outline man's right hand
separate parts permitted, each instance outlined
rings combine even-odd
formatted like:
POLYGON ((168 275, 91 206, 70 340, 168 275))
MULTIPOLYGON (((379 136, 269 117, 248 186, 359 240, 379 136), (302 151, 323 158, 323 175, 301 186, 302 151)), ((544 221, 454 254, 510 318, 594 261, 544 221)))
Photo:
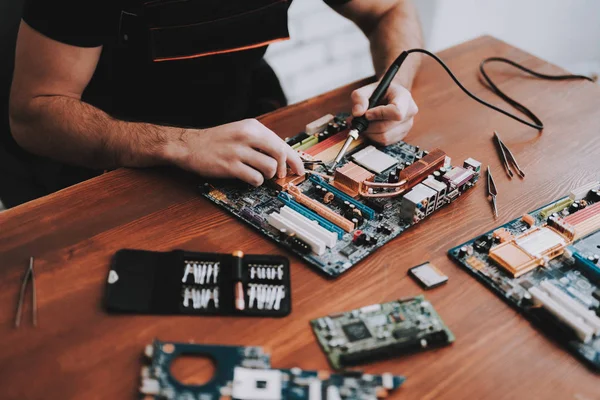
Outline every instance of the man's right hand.
POLYGON ((205 176, 224 178, 238 178, 254 186, 260 186, 265 180, 275 177, 285 177, 288 165, 295 174, 304 174, 304 168, 303 163, 298 154, 276 134, 255 119, 247 119, 203 130, 190 129, 184 130, 177 141, 169 144, 166 150, 168 159, 180 167, 205 176))

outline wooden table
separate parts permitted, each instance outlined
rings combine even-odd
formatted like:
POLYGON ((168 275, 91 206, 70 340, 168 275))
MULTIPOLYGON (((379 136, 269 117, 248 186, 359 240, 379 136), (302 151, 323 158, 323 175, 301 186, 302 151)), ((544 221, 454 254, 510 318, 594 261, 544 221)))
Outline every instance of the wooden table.
MULTIPOLYGON (((517 313, 445 256, 451 247, 563 195, 571 189, 599 177, 600 141, 600 87, 589 82, 547 82, 525 77, 505 66, 490 67, 500 87, 538 112, 547 126, 542 135, 478 104, 465 96, 434 61, 425 59, 413 92, 420 111, 408 142, 427 148, 441 147, 460 164, 469 155, 492 167, 498 187, 499 218, 494 221, 485 193, 485 182, 452 204, 375 253, 370 258, 336 280, 328 280, 292 256, 293 314, 283 319, 120 316, 106 314, 101 307, 110 258, 119 248, 138 248, 162 251, 179 248, 195 251, 265 253, 287 253, 197 194, 194 177, 168 170, 118 170, 0 214, 0 396, 4 399, 111 399, 136 397, 143 346, 156 338, 172 341, 265 346, 272 352, 272 365, 280 368, 329 369, 326 360, 309 327, 309 319, 423 292, 406 274, 407 268, 431 259, 449 278, 449 283, 426 294, 458 338, 451 346, 365 366, 369 373, 393 372, 409 378, 396 397, 406 399, 600 399, 600 378, 544 336, 517 313), (30 309, 26 306, 21 329, 15 331, 13 324, 21 279, 31 254, 36 257, 39 327, 31 327, 30 309), (506 178, 491 139, 496 128, 517 157, 528 176, 523 180, 506 178)), ((485 56, 504 56, 546 73, 561 73, 560 69, 491 37, 482 37, 440 53, 462 82, 477 95, 506 107, 478 82, 477 66, 485 56)), ((349 92, 365 82, 353 84, 260 118, 264 123, 285 137, 301 131, 304 125, 326 113, 349 110, 349 92)))

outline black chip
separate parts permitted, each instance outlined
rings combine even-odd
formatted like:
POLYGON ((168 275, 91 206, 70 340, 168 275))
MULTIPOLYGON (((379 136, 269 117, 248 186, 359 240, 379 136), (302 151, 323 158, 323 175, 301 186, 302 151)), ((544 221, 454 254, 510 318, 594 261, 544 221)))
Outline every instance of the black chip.
POLYGON ((408 338, 412 338, 416 337, 420 332, 421 334, 421 329, 414 327, 409 327, 411 328, 403 329, 397 329, 393 331, 393 336, 395 339, 408 338))
POLYGON ((520 284, 524 289, 528 290, 532 287, 534 286, 530 281, 526 280, 520 282, 520 284))
POLYGON ((368 329, 366 325, 363 321, 359 321, 346 325, 342 326, 343 331, 347 337, 349 342, 354 342, 370 338, 372 336, 368 329))
POLYGON ((341 250, 340 251, 341 254, 349 258, 351 255, 355 253, 358 249, 355 245, 351 244, 345 247, 341 250))
POLYGON ((485 235, 480 237, 474 242, 475 250, 481 252, 486 253, 490 250, 493 243, 493 239, 485 235))

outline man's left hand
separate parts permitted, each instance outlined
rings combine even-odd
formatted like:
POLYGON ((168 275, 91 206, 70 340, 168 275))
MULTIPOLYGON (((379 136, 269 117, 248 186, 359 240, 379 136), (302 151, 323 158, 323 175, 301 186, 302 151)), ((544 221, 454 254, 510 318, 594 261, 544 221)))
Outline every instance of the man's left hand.
POLYGON ((373 141, 383 145, 388 145, 393 144, 403 139, 413 126, 415 114, 418 112, 418 108, 412 97, 411 93, 404 87, 398 83, 392 82, 387 91, 380 105, 368 110, 368 99, 377 86, 379 82, 376 82, 353 91, 351 96, 353 103, 352 113, 355 118, 364 114, 369 121, 369 126, 364 135, 373 141))

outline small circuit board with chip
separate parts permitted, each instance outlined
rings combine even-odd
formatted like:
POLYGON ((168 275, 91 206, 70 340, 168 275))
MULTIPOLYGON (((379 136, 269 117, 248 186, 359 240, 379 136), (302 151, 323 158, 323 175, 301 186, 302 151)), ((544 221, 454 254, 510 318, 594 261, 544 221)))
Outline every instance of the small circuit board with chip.
POLYGON ((574 189, 567 197, 560 199, 460 245, 449 251, 449 256, 504 300, 517 309, 531 322, 594 370, 600 373, 600 181, 574 189))
POLYGON ((312 266, 329 277, 336 277, 347 271, 376 250, 400 235, 407 229, 432 215, 438 210, 456 200, 479 180, 481 163, 471 158, 454 167, 449 156, 440 149, 427 150, 402 142, 385 147, 376 147, 365 142, 362 136, 355 140, 335 171, 328 169, 345 141, 349 127, 349 114, 327 115, 306 125, 305 131, 285 140, 304 159, 308 174, 300 176, 289 174, 284 178, 274 178, 257 188, 235 181, 216 180, 202 183, 199 188, 203 196, 227 210, 237 218, 249 224, 261 233, 297 255, 312 266))
POLYGON ((319 318, 311 321, 312 328, 331 365, 335 370, 397 355, 450 344, 455 340, 454 335, 444 323, 431 304, 422 295, 413 298, 403 299, 381 304, 375 304, 351 311, 319 318))
POLYGON ((277 369, 271 367, 270 356, 260 347, 222 346, 185 343, 171 343, 156 340, 147 346, 145 352, 147 364, 142 367, 140 393, 143 399, 215 400, 219 399, 254 400, 331 400, 339 399, 352 400, 383 399, 401 386, 406 378, 386 373, 380 375, 366 374, 356 371, 340 374, 331 374, 325 371, 307 371, 299 368, 277 369), (208 357, 215 363, 215 375, 203 385, 186 385, 175 379, 171 373, 171 366, 176 359, 183 355, 190 357, 208 357))

